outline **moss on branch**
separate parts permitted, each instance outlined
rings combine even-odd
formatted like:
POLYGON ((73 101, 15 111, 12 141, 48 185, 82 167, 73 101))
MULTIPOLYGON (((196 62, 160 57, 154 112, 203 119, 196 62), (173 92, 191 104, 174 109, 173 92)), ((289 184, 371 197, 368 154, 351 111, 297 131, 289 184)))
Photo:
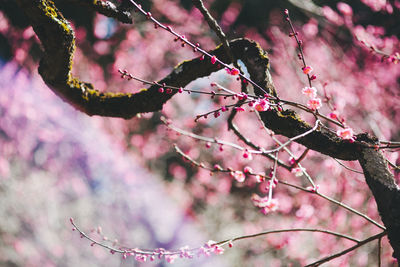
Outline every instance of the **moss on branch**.
MULTIPOLYGON (((75 38, 73 29, 51 0, 16 0, 29 18, 33 28, 42 43, 45 52, 39 66, 39 72, 45 82, 58 96, 78 109, 90 115, 117 117, 128 119, 139 113, 159 111, 163 106, 176 92, 169 94, 158 92, 158 86, 152 86, 137 93, 101 93, 90 83, 84 82, 71 75, 72 61, 75 48, 75 38)), ((366 176, 367 182, 377 201, 379 211, 388 231, 389 239, 395 251, 395 257, 400 260, 400 193, 392 175, 386 166, 386 162, 381 153, 370 148, 376 141, 364 134, 357 135, 357 141, 353 143, 343 140, 328 130, 321 128, 295 141, 305 146, 335 158, 346 160, 359 160, 366 176)), ((243 61, 253 81, 271 95, 277 96, 269 71, 269 59, 266 52, 255 42, 245 39, 230 40, 229 46, 235 58, 243 61)), ((264 125, 276 133, 290 138, 305 133, 313 128, 305 122, 292 110, 278 111, 273 109, 268 111, 259 113, 264 125)), ((221 68, 218 64, 214 65, 208 60, 202 60, 196 58, 181 63, 174 68, 171 73, 158 83, 179 87, 183 87, 198 78, 207 76, 221 68)), ((70 0, 70 2, 80 2, 107 16, 113 17, 127 23, 131 23, 129 8, 119 7, 100 1, 84 1, 70 0)), ((231 57, 225 51, 221 45, 214 50, 209 52, 224 62, 231 63, 231 57)), ((265 93, 256 86, 255 93, 260 96, 265 93)))

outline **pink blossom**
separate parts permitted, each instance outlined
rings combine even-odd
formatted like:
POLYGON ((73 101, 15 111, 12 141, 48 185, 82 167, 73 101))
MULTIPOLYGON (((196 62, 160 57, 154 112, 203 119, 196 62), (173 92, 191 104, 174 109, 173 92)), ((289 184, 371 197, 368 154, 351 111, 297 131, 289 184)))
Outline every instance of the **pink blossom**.
POLYGON ((244 111, 246 110, 242 107, 235 107, 235 111, 236 110, 240 112, 240 111, 244 111))
POLYGON ((302 91, 303 94, 311 98, 315 98, 317 93, 317 89, 314 87, 309 87, 307 86, 303 88, 302 91))
POLYGON ((294 168, 292 168, 291 173, 294 173, 296 177, 297 176, 301 176, 303 175, 303 171, 305 170, 304 168, 296 167, 294 168))
POLYGON ((199 257, 200 256, 202 255, 206 256, 210 256, 210 251, 209 249, 204 247, 200 247, 197 253, 199 257))
POLYGON ((269 105, 268 101, 267 101, 264 99, 259 99, 261 100, 257 100, 254 107, 255 107, 256 110, 261 112, 264 111, 268 110, 269 109, 269 105))
POLYGON ((279 203, 277 199, 273 199, 273 198, 269 200, 266 204, 266 205, 261 211, 264 215, 268 214, 268 213, 276 211, 278 209, 279 203))
POLYGON ((244 173, 252 173, 253 171, 251 167, 247 166, 244 168, 244 173))
POLYGON ((306 66, 302 68, 304 74, 310 74, 313 70, 314 69, 310 66, 306 66))
POLYGON ((262 175, 258 175, 260 174, 256 175, 256 181, 259 183, 263 182, 265 179, 266 178, 262 175))
POLYGON ((147 258, 146 256, 141 254, 137 254, 135 257, 135 260, 139 262, 146 262, 147 258))
POLYGON ((320 98, 314 98, 310 99, 307 103, 308 108, 310 108, 312 110, 316 110, 320 108, 321 108, 322 104, 322 102, 320 98))
POLYGON ((224 248, 222 248, 222 247, 218 245, 214 245, 213 248, 214 253, 218 255, 220 255, 224 253, 224 248))
POLYGON ((340 1, 337 5, 337 8, 343 15, 348 16, 352 16, 353 12, 351 6, 350 7, 347 3, 341 2, 340 1))
POLYGON ((253 194, 252 199, 253 205, 262 209, 261 211, 265 214, 266 214, 272 211, 276 211, 278 208, 278 203, 277 199, 271 198, 271 200, 268 196, 264 197, 260 197, 259 195, 255 194, 253 194))
POLYGON ((353 138, 353 130, 350 128, 346 128, 344 129, 340 129, 337 131, 337 135, 343 139, 348 140, 354 139, 353 138))
POLYGON ((323 8, 322 6, 322 12, 326 19, 331 22, 338 25, 342 25, 343 23, 343 18, 339 16, 340 15, 333 10, 333 9, 328 6, 324 6, 323 8))
POLYGON ((337 119, 338 117, 336 113, 337 112, 331 112, 329 115, 330 118, 333 119, 337 119))
POLYGON ((215 64, 217 60, 216 56, 212 56, 211 59, 211 63, 214 64, 215 64))
POLYGON ((239 171, 233 171, 229 174, 237 181, 240 182, 244 182, 245 178, 245 174, 243 172, 239 171))
POLYGON ((237 97, 238 97, 239 100, 246 100, 248 97, 248 95, 242 92, 241 93, 234 95, 237 97))
POLYGON ((287 15, 288 17, 289 13, 288 9, 285 9, 284 11, 285 15, 287 15))
POLYGON ((230 68, 225 68, 226 72, 229 74, 234 76, 239 74, 239 70, 235 68, 229 69, 230 68))
POLYGON ((216 244, 216 241, 212 240, 208 240, 205 245, 205 247, 210 248, 216 244))

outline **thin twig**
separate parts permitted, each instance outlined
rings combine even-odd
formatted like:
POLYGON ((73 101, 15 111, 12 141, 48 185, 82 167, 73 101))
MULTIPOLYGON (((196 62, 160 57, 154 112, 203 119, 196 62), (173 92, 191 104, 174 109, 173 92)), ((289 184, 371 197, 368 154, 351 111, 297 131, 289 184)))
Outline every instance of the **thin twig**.
POLYGON ((359 242, 355 245, 338 253, 332 255, 324 258, 313 263, 306 265, 306 267, 313 267, 318 266, 333 259, 334 259, 346 254, 351 251, 355 250, 355 249, 364 245, 374 240, 379 239, 386 235, 387 234, 386 231, 384 231, 376 235, 370 237, 366 239, 359 242))
POLYGON ((344 164, 335 158, 333 158, 337 163, 346 169, 356 173, 363 174, 364 174, 364 173, 355 169, 349 167, 344 164))
POLYGON ((218 242, 217 244, 222 245, 232 242, 245 239, 257 237, 273 233, 295 232, 317 232, 329 234, 333 235, 337 237, 344 238, 351 241, 358 243, 363 242, 347 235, 342 234, 335 232, 327 230, 316 229, 302 228, 295 228, 293 229, 283 229, 267 231, 262 232, 255 234, 246 235, 218 242))
POLYGON ((192 0, 192 1, 195 6, 202 14, 210 27, 216 34, 220 40, 223 46, 226 53, 232 62, 235 62, 234 58, 231 51, 228 40, 227 40, 226 36, 217 22, 212 16, 203 3, 202 0, 192 0))
POLYGON ((371 223, 375 225, 383 230, 386 230, 386 228, 382 225, 377 222, 366 215, 343 203, 339 201, 325 195, 317 191, 315 194, 329 201, 354 213, 362 217, 371 223))

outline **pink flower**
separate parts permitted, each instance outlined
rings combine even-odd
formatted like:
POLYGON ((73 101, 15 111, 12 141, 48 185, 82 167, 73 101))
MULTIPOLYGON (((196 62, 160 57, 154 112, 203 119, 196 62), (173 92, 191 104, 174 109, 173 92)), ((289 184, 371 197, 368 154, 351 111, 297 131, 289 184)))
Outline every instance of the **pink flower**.
POLYGON ((348 140, 352 140, 353 138, 353 130, 350 128, 346 128, 344 129, 340 129, 337 131, 337 135, 343 139, 348 140))
POLYGON ((213 248, 214 253, 218 255, 220 255, 224 253, 224 248, 222 248, 222 247, 218 245, 214 245, 213 248))
POLYGON ((211 248, 216 245, 216 241, 212 240, 208 240, 205 244, 206 249, 207 248, 211 248))
POLYGON ((276 211, 278 208, 278 206, 279 204, 277 199, 271 199, 267 202, 266 206, 260 211, 265 215, 268 214, 268 213, 276 211))
POLYGON ((316 97, 317 89, 314 87, 305 87, 302 89, 302 93, 307 96, 311 98, 315 98, 316 97))
POLYGON ((256 177, 256 181, 259 183, 263 182, 265 179, 266 178, 262 175, 259 175, 259 174, 254 177, 256 177))
POLYGON ((264 111, 268 110, 269 109, 269 105, 268 101, 267 101, 264 99, 259 99, 261 100, 257 100, 254 107, 255 107, 256 110, 261 112, 264 111))
POLYGON ((308 74, 312 72, 313 70, 314 69, 310 66, 306 66, 302 68, 304 74, 308 74))
POLYGON ((329 117, 332 119, 337 119, 338 117, 336 113, 337 112, 333 112, 329 114, 329 117))
POLYGON ((288 9, 284 9, 285 16, 286 14, 288 17, 289 13, 288 9))
POLYGON ((139 262, 146 262, 147 258, 146 256, 141 254, 137 254, 135 257, 135 260, 139 262))
POLYGON ((240 182, 244 182, 245 178, 245 174, 243 172, 239 171, 233 171, 229 174, 237 181, 240 182))
POLYGON ((257 207, 261 208, 261 212, 264 214, 275 211, 278 209, 278 203, 277 199, 271 198, 271 200, 268 196, 264 197, 261 197, 256 194, 253 194, 252 199, 253 205, 255 205, 257 207))
POLYGON ((245 167, 244 168, 244 173, 252 173, 253 171, 251 167, 247 166, 245 167))
POLYGON ((226 72, 229 74, 234 76, 239 74, 239 70, 235 68, 229 69, 230 68, 225 68, 226 72))
POLYGON ((217 60, 216 56, 212 56, 211 59, 211 63, 214 64, 215 64, 217 60))
POLYGON ((291 173, 292 173, 296 174, 294 175, 298 177, 303 175, 303 170, 305 170, 304 168, 296 167, 297 168, 292 168, 291 173))
POLYGON ((322 102, 320 98, 313 98, 309 100, 307 104, 308 108, 310 108, 310 109, 315 111, 316 110, 320 108, 321 108, 322 104, 322 102))
POLYGON ((341 2, 340 1, 337 5, 337 8, 343 15, 348 16, 352 16, 353 12, 351 6, 350 7, 347 3, 341 2))

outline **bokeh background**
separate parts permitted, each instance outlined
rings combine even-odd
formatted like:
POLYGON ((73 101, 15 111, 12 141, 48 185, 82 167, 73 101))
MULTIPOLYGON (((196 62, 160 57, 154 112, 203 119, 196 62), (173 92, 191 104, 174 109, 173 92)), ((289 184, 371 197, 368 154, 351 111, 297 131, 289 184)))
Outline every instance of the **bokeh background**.
MULTIPOLYGON (((268 172, 273 162, 256 156, 250 161, 243 158, 241 153, 228 148, 207 147, 203 143, 167 130, 160 120, 161 115, 167 116, 175 125, 198 134, 238 142, 236 137, 227 130, 226 115, 194 123, 196 115, 210 111, 229 101, 194 94, 177 96, 165 105, 163 111, 127 120, 112 118, 90 117, 75 110, 52 93, 43 82, 36 71, 41 54, 40 44, 24 14, 14 1, 3 0, 0 7, 0 219, 0 266, 165 266, 167 262, 139 263, 132 258, 124 259, 90 243, 71 230, 70 216, 87 232, 100 227, 107 238, 132 247, 177 249, 186 245, 197 248, 209 240, 219 240, 266 230, 299 227, 326 229, 343 233, 362 239, 379 232, 378 228, 361 218, 310 194, 282 186, 276 188, 273 196, 279 200, 279 210, 264 216, 251 202, 252 193, 266 194, 265 183, 259 184, 249 176, 244 183, 238 183, 227 174, 211 175, 183 160, 173 149, 174 143, 193 158, 211 166, 217 164, 239 170, 248 166, 259 172, 268 172)), ((370 132, 382 140, 399 140, 399 101, 400 66, 371 51, 369 44, 389 55, 399 51, 400 1, 351 1, 345 5, 338 1, 219 1, 204 1, 230 39, 245 37, 255 40, 268 52, 271 60, 271 72, 279 95, 284 99, 306 103, 306 99, 300 92, 306 81, 297 57, 296 46, 283 15, 283 9, 287 8, 303 42, 306 60, 314 69, 317 79, 314 84, 322 98, 328 94, 337 113, 357 132, 370 132)), ((151 81, 163 78, 180 61, 198 56, 191 49, 183 48, 165 31, 157 30, 139 14, 134 14, 134 25, 125 25, 74 4, 57 1, 58 6, 72 23, 77 39, 73 73, 104 91, 137 92, 144 84, 121 79, 117 69, 125 69, 137 76, 151 81)), ((173 264, 181 266, 301 266, 350 246, 351 242, 322 234, 300 233, 284 233, 239 242, 220 256, 180 259, 173 264)), ((303 163, 324 193, 380 221, 374 201, 361 175, 347 170, 332 159, 311 151, 303 163)), ((219 42, 190 1, 153 0, 141 3, 153 16, 208 50, 219 42)), ((378 244, 374 242, 331 262, 325 266, 377 266, 378 244)), ((260 145, 270 147, 274 144, 267 135, 261 134, 256 117, 247 112, 239 115, 235 121, 246 136, 260 145)), ((207 78, 197 80, 187 87, 198 90, 211 90, 210 83, 215 81, 239 93, 240 84, 221 70, 207 78)), ((279 168, 277 178, 307 187, 306 179, 279 168)), ((383 267, 393 265, 390 246, 385 238, 382 250, 383 267)), ((384 154, 395 164, 400 164, 396 150, 384 154)), ((305 148, 291 143, 290 149, 299 157, 305 148)), ((347 166, 360 170, 356 162, 345 162, 347 166)), ((332 111, 325 104, 321 111, 326 114, 332 111)), ((281 159, 289 162, 289 156, 282 154, 281 159)), ((95 230, 91 235, 101 239, 95 230)))

